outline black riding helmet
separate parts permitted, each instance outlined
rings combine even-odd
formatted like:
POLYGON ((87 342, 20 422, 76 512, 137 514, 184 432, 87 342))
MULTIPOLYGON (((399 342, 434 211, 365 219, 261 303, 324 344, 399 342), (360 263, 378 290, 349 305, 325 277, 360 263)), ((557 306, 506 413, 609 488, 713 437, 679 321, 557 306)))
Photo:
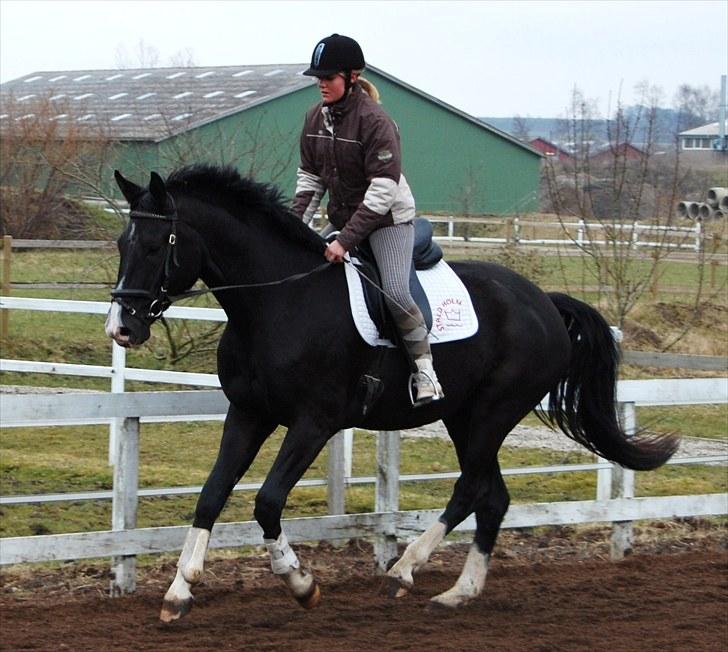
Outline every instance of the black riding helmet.
POLYGON ((318 42, 314 49, 311 60, 311 66, 302 74, 317 77, 326 77, 342 71, 349 73, 354 70, 362 70, 365 66, 364 56, 361 48, 355 40, 349 37, 333 33, 331 36, 324 38, 318 42))

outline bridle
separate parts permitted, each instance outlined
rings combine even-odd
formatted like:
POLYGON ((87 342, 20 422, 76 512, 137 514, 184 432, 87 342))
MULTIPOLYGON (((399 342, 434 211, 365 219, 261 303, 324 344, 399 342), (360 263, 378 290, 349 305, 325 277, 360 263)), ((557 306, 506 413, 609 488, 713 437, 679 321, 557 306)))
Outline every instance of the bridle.
POLYGON ((132 288, 116 288, 111 292, 112 302, 116 302, 131 315, 140 317, 145 323, 150 324, 161 317, 164 312, 172 303, 174 299, 168 295, 168 289, 171 267, 179 267, 176 248, 178 215, 173 197, 168 196, 172 204, 172 211, 169 215, 137 210, 130 211, 129 216, 130 220, 136 219, 159 220, 170 223, 170 232, 168 237, 163 270, 163 280, 156 296, 148 290, 132 288), (137 315, 138 311, 125 300, 129 298, 135 298, 150 299, 150 304, 146 315, 137 315))

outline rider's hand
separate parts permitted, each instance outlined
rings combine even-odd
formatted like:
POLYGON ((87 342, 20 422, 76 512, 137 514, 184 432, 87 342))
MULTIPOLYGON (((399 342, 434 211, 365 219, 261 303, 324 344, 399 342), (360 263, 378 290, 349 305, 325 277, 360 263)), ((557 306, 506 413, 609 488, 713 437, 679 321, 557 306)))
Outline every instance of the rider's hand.
POLYGON ((343 262, 346 251, 340 243, 336 239, 327 246, 325 252, 325 256, 328 261, 334 263, 339 263, 343 262))

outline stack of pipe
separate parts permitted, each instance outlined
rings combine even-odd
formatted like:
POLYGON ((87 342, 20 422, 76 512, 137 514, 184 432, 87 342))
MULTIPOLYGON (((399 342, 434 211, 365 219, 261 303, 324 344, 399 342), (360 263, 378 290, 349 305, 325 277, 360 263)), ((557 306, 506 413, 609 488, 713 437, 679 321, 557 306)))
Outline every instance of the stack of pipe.
POLYGON ((678 203, 677 208, 678 216, 687 219, 706 221, 714 219, 728 218, 728 188, 722 187, 717 187, 708 189, 706 202, 701 202, 685 200, 678 203))

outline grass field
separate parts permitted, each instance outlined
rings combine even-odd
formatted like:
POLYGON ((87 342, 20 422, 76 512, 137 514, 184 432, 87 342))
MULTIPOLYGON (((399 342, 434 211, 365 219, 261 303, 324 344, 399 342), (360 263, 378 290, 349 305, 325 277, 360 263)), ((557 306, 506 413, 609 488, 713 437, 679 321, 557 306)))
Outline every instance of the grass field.
MULTIPOLYGON (((105 427, 68 427, 62 428, 4 429, 0 434, 0 492, 4 495, 98 490, 111 488, 111 469, 107 463, 108 432, 105 427)), ((2 357, 106 365, 110 363, 110 344, 103 332, 103 316, 11 311, 9 337, 1 343, 2 357)), ((220 423, 190 423, 186 424, 146 424, 142 427, 140 482, 141 487, 202 485, 218 450, 220 423)), ((115 251, 30 251, 14 254, 12 275, 15 282, 114 283, 117 261, 115 251)), ((0 532, 4 536, 109 529, 111 501, 2 506, 0 532)), ((728 409, 725 405, 672 408, 639 408, 637 421, 651 430, 717 439, 727 439, 728 409)), ((679 466, 637 476, 638 496, 727 491, 728 483, 725 467, 679 466)), ((595 472, 512 477, 507 480, 514 502, 589 499, 595 497, 595 472)), ((635 315, 635 328, 627 331, 626 347, 643 346, 645 330, 658 339, 681 329, 680 318, 689 311, 674 294, 658 295, 641 305, 635 315)), ((159 325, 145 346, 128 352, 128 367, 215 372, 213 346, 169 366, 169 347, 159 325)), ((422 473, 457 470, 454 450, 449 443, 434 439, 403 439, 401 473, 422 473)), ((692 332, 676 350, 715 355, 726 354, 726 297, 717 297, 692 332)), ((526 272, 533 270, 541 284, 562 288, 564 279, 575 286, 588 285, 582 259, 537 257, 530 253, 518 261, 526 272)), ((189 524, 192 517, 196 496, 141 499, 138 526, 189 524)), ((453 481, 402 483, 400 503, 402 509, 442 508, 450 494, 453 481)), ((538 450, 505 449, 501 456, 502 468, 593 460, 591 455, 538 450)), ((108 390, 109 381, 48 375, 1 373, 2 384, 22 384, 108 390)), ((326 514, 326 488, 295 489, 289 500, 286 516, 326 514)), ((367 432, 355 436, 354 476, 375 474, 375 437, 367 432)), ((677 262, 664 263, 662 284, 694 288, 699 279, 693 265, 677 262)), ((23 296, 108 301, 106 289, 23 290, 23 296)), ((250 520, 255 492, 236 492, 225 509, 222 521, 250 520)), ((263 480, 283 435, 279 432, 268 441, 245 481, 263 480)), ((347 489, 346 509, 350 512, 369 511, 374 505, 373 486, 358 486, 347 489)), ((307 477, 325 478, 326 455, 325 451, 308 472, 307 477)), ((644 377, 653 373, 631 368, 624 370, 629 377, 644 377)), ((146 383, 128 383, 129 391, 155 388, 146 383)), ((192 334, 198 334, 212 325, 189 324, 192 334)), ((209 299, 200 299, 198 305, 213 305, 209 299)), ((535 418, 529 416, 524 423, 535 426, 535 418)), ((725 265, 718 282, 725 284, 725 265)), ((487 251, 481 256, 493 258, 495 254, 487 251)))
MULTIPOLYGON (((108 430, 102 426, 4 429, 0 454, 0 491, 3 495, 108 490, 112 485, 112 470, 107 464, 108 430)), ((217 453, 220 431, 219 422, 177 424, 143 424, 140 440, 140 488, 150 488, 202 485, 217 453)), ((0 534, 6 536, 108 529, 111 517, 111 502, 107 500, 85 502, 3 506, 0 534)), ((596 472, 580 472, 508 477, 507 482, 514 503, 593 499, 596 491, 596 472)), ((662 495, 727 491, 726 467, 677 466, 637 475, 638 495, 662 495)), ((401 443, 401 474, 456 471, 458 465, 450 442, 438 439, 404 438, 401 443)), ((196 496, 144 498, 140 500, 138 526, 188 524, 192 519, 196 496)), ((592 454, 504 447, 500 456, 502 468, 587 462, 594 459, 592 454)), ((436 509, 444 506, 452 490, 453 480, 402 483, 400 501, 401 509, 436 509)), ((289 498, 286 516, 323 515, 327 509, 325 487, 295 489, 289 498)), ((375 474, 376 437, 372 433, 358 431, 354 437, 353 476, 371 476, 375 474)), ((245 478, 246 482, 262 481, 279 447, 283 433, 278 431, 267 442, 245 478)), ((235 492, 223 513, 222 521, 252 520, 254 491, 235 492)), ((372 511, 374 504, 374 487, 357 485, 346 489, 346 508, 349 513, 372 511)), ((327 455, 325 450, 308 471, 305 478, 326 478, 327 455)), ((722 417, 710 405, 704 416, 705 423, 714 423, 722 417)))

